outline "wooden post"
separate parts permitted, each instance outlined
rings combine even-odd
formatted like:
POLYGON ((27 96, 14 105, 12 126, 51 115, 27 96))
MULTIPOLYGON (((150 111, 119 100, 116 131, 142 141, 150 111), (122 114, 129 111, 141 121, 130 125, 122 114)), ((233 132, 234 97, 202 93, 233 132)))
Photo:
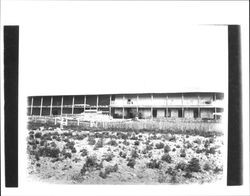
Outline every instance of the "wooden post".
POLYGON ((198 94, 198 118, 202 117, 201 116, 200 111, 200 96, 198 94))
POLYGON ((53 106, 52 108, 53 104, 53 95, 51 98, 50 111, 50 116, 52 116, 52 112, 53 106))
POLYGON ((111 105, 112 99, 110 94, 110 99, 109 112, 109 116, 111 116, 111 105))
POLYGON ((33 100, 34 98, 32 96, 31 103, 31 117, 33 113, 33 100))
POLYGON ((153 118, 153 94, 151 94, 151 118, 153 118))
POLYGON ((123 94, 123 104, 122 117, 124 120, 124 114, 125 116, 124 112, 125 113, 124 109, 125 111, 124 107, 125 101, 125 96, 123 94))
POLYGON ((72 102, 72 116, 74 113, 74 101, 75 97, 73 95, 72 102))
POLYGON ((98 111, 99 98, 98 94, 97 96, 96 109, 98 111))
POLYGON ((61 102, 61 117, 63 114, 63 97, 62 95, 61 102))
MULTIPOLYGON (((216 114, 217 112, 216 107, 215 106, 214 111, 216 114)), ((217 120, 216 117, 216 115, 214 115, 214 119, 217 120)))
POLYGON ((139 96, 137 94, 137 115, 139 112, 139 96))
POLYGON ((43 102, 43 97, 41 97, 41 101, 40 112, 40 116, 42 116, 42 112, 43 102))
POLYGON ((84 112, 85 114, 86 106, 86 94, 84 97, 84 112))
POLYGON ((166 95, 166 118, 168 118, 168 95, 166 95))

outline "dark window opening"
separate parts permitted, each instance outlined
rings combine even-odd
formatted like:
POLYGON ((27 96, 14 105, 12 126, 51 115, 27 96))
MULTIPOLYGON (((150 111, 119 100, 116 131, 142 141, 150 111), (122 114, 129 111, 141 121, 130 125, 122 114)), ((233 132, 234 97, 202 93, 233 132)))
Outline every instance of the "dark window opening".
POLYGON ((171 117, 171 109, 167 109, 167 117, 171 117))
POLYGON ((183 116, 182 111, 182 109, 178 109, 178 117, 181 118, 183 116))
POLYGON ((198 109, 194 109, 194 118, 198 118, 198 109))
POLYGON ((153 117, 157 117, 157 109, 153 109, 153 117))

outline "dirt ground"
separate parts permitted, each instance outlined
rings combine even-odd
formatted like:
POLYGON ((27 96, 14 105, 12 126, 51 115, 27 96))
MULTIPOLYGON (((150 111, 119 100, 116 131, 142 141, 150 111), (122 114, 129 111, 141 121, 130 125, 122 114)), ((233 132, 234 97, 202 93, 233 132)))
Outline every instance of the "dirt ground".
POLYGON ((65 184, 158 184, 162 183, 171 184, 209 183, 221 180, 223 173, 223 155, 222 151, 223 143, 223 136, 211 136, 207 137, 189 134, 178 134, 147 132, 95 131, 86 131, 62 130, 58 128, 41 128, 36 130, 30 130, 27 139, 27 148, 29 164, 28 170, 29 176, 33 179, 45 182, 65 184))

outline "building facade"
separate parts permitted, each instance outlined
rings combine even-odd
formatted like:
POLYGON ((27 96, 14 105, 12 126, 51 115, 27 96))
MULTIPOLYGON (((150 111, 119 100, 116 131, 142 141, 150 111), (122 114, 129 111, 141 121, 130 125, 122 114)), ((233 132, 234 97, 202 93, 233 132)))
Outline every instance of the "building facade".
POLYGON ((49 116, 69 114, 78 114, 92 112, 96 112, 110 115, 114 118, 129 118, 138 117, 143 119, 152 118, 182 118, 193 119, 197 118, 206 119, 217 119, 223 111, 223 104, 224 94, 217 92, 184 92, 182 93, 151 93, 129 94, 112 94, 90 95, 54 96, 34 96, 28 97, 28 115, 49 116))

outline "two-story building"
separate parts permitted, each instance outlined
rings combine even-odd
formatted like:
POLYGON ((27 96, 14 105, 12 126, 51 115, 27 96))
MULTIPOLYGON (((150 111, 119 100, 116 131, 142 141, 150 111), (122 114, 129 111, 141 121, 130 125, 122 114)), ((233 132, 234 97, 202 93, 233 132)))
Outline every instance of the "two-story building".
POLYGON ((210 119, 219 118, 221 113, 223 112, 223 104, 224 94, 220 92, 180 92, 176 93, 150 93, 128 94, 108 94, 90 95, 44 96, 34 96, 28 97, 28 115, 48 116, 70 114, 78 114, 90 112, 99 112, 104 114, 108 114, 115 118, 132 118, 136 116, 140 118, 186 118, 190 119, 195 118, 210 119))

